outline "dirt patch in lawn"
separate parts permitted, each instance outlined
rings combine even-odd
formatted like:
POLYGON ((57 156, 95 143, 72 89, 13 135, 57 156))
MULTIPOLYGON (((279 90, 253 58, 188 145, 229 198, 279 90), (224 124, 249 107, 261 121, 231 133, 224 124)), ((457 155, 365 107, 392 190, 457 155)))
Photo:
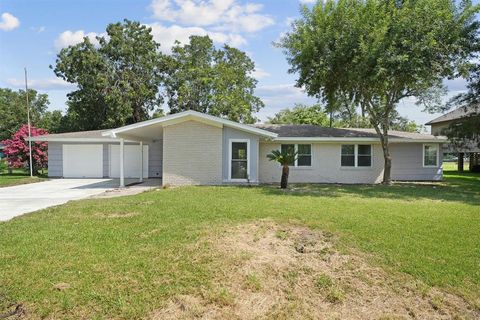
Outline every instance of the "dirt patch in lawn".
POLYGON ((478 319, 480 315, 480 311, 473 308, 460 297, 426 286, 410 277, 401 275, 392 276, 381 269, 370 265, 364 255, 357 253, 344 254, 335 248, 336 239, 332 234, 308 229, 304 227, 279 225, 270 221, 262 221, 258 223, 243 225, 228 230, 214 239, 210 239, 217 266, 214 285, 200 289, 197 295, 180 295, 170 300, 163 309, 155 311, 152 315, 153 319, 311 319, 478 319))

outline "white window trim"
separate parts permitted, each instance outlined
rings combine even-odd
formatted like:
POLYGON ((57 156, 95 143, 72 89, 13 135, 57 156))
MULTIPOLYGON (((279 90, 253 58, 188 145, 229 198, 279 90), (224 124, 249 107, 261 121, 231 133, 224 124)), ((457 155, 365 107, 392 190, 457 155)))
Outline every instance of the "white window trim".
POLYGON ((250 144, 250 140, 248 139, 229 139, 229 153, 228 174, 228 181, 235 182, 247 182, 249 181, 251 177, 250 170, 250 161, 251 155, 250 144), (233 173, 231 172, 232 166, 232 143, 234 142, 240 142, 247 143, 247 179, 232 179, 231 174, 233 173))
POLYGON ((300 169, 305 168, 305 169, 312 168, 313 163, 314 159, 313 154, 313 145, 308 143, 282 143, 280 146, 280 151, 281 149, 281 145, 294 145, 294 152, 296 152, 297 154, 297 158, 296 158, 293 166, 290 166, 290 168, 300 169), (298 145, 310 145, 310 152, 311 161, 309 166, 298 166, 298 149, 298 145))
POLYGON ((422 146, 422 166, 425 168, 435 168, 439 167, 439 153, 440 149, 439 144, 429 143, 424 143, 422 146), (435 146, 436 148, 436 164, 434 165, 425 165, 425 146, 435 146))
POLYGON ((349 143, 351 144, 341 144, 340 147, 340 167, 343 169, 353 169, 353 168, 357 169, 362 169, 367 168, 365 169, 371 168, 373 167, 374 157, 374 149, 372 144, 363 143, 357 144, 353 144, 349 143), (358 146, 360 145, 370 145, 371 151, 370 158, 371 156, 370 166, 358 166, 358 146), (345 145, 354 145, 354 166, 342 166, 341 162, 342 158, 342 146, 345 145))

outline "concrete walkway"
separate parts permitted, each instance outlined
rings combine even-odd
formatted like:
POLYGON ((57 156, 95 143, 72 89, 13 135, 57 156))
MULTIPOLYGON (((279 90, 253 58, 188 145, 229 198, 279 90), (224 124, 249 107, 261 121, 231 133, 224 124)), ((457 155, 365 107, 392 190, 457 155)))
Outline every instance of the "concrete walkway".
MULTIPOLYGON (((23 214, 58 205, 65 203, 71 200, 77 200, 108 193, 122 195, 133 194, 145 191, 149 188, 158 187, 160 183, 154 179, 146 180, 145 185, 141 184, 122 189, 118 192, 114 192, 118 187, 119 183, 118 179, 54 179, 49 181, 8 187, 0 188, 0 221, 6 221, 23 214)), ((138 180, 126 179, 125 183, 127 184, 138 180)))

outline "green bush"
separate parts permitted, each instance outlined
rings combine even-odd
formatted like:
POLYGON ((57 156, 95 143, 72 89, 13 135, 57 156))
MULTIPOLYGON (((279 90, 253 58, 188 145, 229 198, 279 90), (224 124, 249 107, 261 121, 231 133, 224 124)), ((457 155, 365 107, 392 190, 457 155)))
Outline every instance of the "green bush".
POLYGON ((4 159, 0 159, 0 173, 3 173, 7 171, 8 170, 8 166, 6 160, 4 159))

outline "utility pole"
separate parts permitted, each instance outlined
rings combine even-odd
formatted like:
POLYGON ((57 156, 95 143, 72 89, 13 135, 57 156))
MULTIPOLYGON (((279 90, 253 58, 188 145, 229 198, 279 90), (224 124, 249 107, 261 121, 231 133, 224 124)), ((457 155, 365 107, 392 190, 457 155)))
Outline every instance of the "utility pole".
POLYGON ((32 154, 32 150, 31 131, 30 112, 29 102, 28 95, 27 73, 27 71, 26 66, 24 69, 25 73, 25 81, 26 97, 27 117, 28 125, 29 145, 29 162, 30 172, 30 176, 33 177, 33 171, 32 154))

